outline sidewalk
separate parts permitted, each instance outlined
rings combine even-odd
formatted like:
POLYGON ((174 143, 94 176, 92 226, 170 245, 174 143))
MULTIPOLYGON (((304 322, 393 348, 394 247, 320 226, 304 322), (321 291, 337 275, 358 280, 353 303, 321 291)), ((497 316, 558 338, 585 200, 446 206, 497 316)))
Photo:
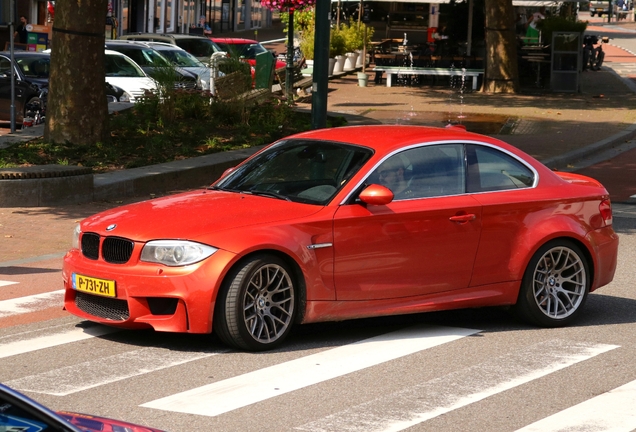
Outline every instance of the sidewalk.
MULTIPOLYGON (((405 124, 443 126, 451 122, 463 124, 470 130, 497 137, 525 151, 552 168, 564 168, 572 162, 590 153, 622 143, 636 136, 636 84, 628 77, 621 77, 611 69, 613 63, 636 62, 636 55, 611 45, 604 45, 606 56, 602 70, 582 72, 580 76, 581 93, 552 93, 544 89, 516 94, 488 94, 459 89, 457 84, 449 85, 448 78, 418 86, 401 86, 387 87, 369 80, 368 87, 358 87, 355 72, 329 80, 328 114, 346 116, 350 124, 405 124)), ((137 171, 115 172, 100 176, 100 180, 114 190, 127 192, 125 188, 112 187, 120 181, 128 181, 135 176, 146 176, 151 169, 146 168, 137 171)), ((43 124, 14 133, 0 136, 0 149, 12 142, 29 140, 43 133, 43 124)), ((284 33, 279 29, 259 30, 256 39, 263 41, 277 41, 266 45, 280 52, 283 48, 284 33)), ((305 97, 297 103, 298 109, 311 110, 311 97, 305 97)), ((160 171, 181 170, 182 163, 175 168, 163 164, 160 171)), ((593 32, 610 30, 596 24, 590 28, 593 32)), ((252 31, 236 35, 244 37, 255 37, 252 31)), ((113 199, 112 194, 95 194, 104 199, 113 199)), ((194 163, 204 165, 208 163, 202 160, 194 163)), ((636 28, 636 23, 624 24, 636 28)))

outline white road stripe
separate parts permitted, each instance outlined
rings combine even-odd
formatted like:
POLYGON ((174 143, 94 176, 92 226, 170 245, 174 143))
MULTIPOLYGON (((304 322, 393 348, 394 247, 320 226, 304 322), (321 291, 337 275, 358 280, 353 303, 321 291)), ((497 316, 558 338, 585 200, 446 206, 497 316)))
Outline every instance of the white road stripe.
POLYGON ((103 326, 90 326, 92 327, 82 328, 77 327, 56 333, 33 337, 26 339, 22 337, 24 335, 13 335, 9 337, 0 338, 0 358, 4 358, 35 351, 60 345, 79 341, 116 332, 120 330, 114 328, 103 326))
POLYGON ((579 431, 630 432, 636 430, 636 380, 605 393, 520 429, 516 432, 544 432, 579 431))
POLYGON ((61 308, 63 305, 63 298, 64 290, 57 290, 55 291, 39 294, 0 301, 0 318, 25 313, 34 312, 51 307, 59 306, 61 308))
POLYGON ((153 347, 147 347, 120 354, 104 357, 38 374, 9 381, 3 383, 18 390, 60 396, 64 396, 81 391, 168 368, 215 355, 214 352, 175 351, 170 349, 153 347))
POLYGON ((18 284, 18 282, 8 281, 4 281, 0 280, 0 287, 16 284, 18 284))
POLYGON ((359 405, 296 428, 298 430, 317 432, 337 431, 360 432, 389 431, 401 431, 441 415, 542 377, 618 347, 614 345, 590 344, 555 340, 541 343, 485 362, 408 388, 359 405))
POLYGON ((424 326, 415 326, 348 345, 311 355, 201 387, 146 403, 140 406, 169 411, 214 416, 299 389, 405 356, 477 333, 479 330, 459 328, 424 326))

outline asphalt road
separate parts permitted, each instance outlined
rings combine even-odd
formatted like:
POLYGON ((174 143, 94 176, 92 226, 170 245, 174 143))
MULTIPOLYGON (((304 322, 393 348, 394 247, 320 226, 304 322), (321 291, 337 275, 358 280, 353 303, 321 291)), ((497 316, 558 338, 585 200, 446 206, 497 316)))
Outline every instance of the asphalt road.
POLYGON ((614 283, 590 295, 583 318, 576 326, 558 329, 538 329, 519 323, 504 309, 480 309, 299 326, 282 349, 257 355, 228 349, 210 336, 164 334, 144 331, 118 331, 79 320, 60 310, 60 258, 50 257, 0 268, 0 381, 22 391, 54 409, 92 413, 137 422, 172 431, 395 431, 399 430, 446 431, 556 431, 568 424, 568 431, 636 429, 636 367, 636 291, 633 284, 636 262, 636 217, 616 217, 613 224, 620 236, 619 268, 614 283), (618 397, 613 394, 624 385, 618 397))

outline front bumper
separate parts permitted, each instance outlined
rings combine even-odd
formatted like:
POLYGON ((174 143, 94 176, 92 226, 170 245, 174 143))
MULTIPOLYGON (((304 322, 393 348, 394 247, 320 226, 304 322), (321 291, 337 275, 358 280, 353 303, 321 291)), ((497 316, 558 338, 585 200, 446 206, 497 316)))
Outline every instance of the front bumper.
POLYGON ((215 299, 222 280, 237 255, 220 249, 207 259, 192 265, 181 267, 168 267, 156 264, 140 262, 118 265, 85 258, 79 250, 72 250, 65 255, 62 273, 65 291, 64 302, 65 309, 74 315, 91 321, 122 328, 152 328, 158 331, 174 332, 211 333, 215 299), (112 298, 77 291, 73 286, 73 274, 115 281, 116 296, 112 298))

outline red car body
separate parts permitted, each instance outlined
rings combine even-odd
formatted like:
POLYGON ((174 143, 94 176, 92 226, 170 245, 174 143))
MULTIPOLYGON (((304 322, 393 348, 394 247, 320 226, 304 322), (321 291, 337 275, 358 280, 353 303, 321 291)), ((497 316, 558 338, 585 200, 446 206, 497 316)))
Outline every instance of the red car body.
MULTIPOLYGON (((582 289, 573 297, 576 307, 548 322, 533 320, 546 325, 564 324, 579 307, 578 298, 612 281, 617 263, 618 237, 613 231, 608 193, 596 180, 578 175, 553 172, 534 158, 499 140, 453 128, 444 129, 413 126, 364 126, 317 130, 290 137, 284 142, 307 142, 307 158, 325 158, 326 152, 311 154, 312 145, 328 142, 343 143, 366 154, 361 166, 334 188, 333 195, 319 204, 292 201, 233 190, 204 189, 133 204, 100 213, 82 221, 77 234, 83 238, 88 233, 95 238, 93 255, 89 258, 80 246, 69 251, 64 258, 65 309, 82 318, 122 328, 153 328, 158 331, 210 333, 218 315, 229 316, 231 308, 220 309, 219 294, 227 304, 226 294, 240 267, 255 254, 267 254, 283 261, 295 288, 294 307, 286 311, 296 324, 472 307, 523 304, 520 291, 533 260, 547 245, 558 244, 551 250, 579 256, 577 264, 586 277, 578 283, 582 289), (528 174, 524 185, 505 190, 484 190, 470 194, 465 184, 452 194, 412 199, 394 199, 390 190, 377 184, 372 176, 385 161, 403 151, 428 151, 428 147, 484 151, 510 159, 528 174), (206 259, 184 266, 168 266, 140 260, 143 247, 153 239, 186 239, 219 249, 206 259), (83 293, 81 303, 73 283, 76 274, 115 282, 116 296, 112 298, 83 293), (102 256, 105 241, 112 237, 130 239, 130 259, 124 263, 107 263, 102 256), (101 313, 101 308, 121 308, 127 312, 120 317, 101 313)), ((249 168, 250 161, 277 148, 276 143, 253 156, 214 184, 222 186, 249 168)), ((566 285, 571 276, 556 274, 548 282, 557 287, 566 285)), ((464 178, 470 179, 476 165, 462 166, 464 178)), ((535 293, 540 308, 549 308, 535 293)), ((261 348, 240 343, 235 345, 249 349, 261 348)), ((558 255, 538 261, 558 261, 558 255)))

